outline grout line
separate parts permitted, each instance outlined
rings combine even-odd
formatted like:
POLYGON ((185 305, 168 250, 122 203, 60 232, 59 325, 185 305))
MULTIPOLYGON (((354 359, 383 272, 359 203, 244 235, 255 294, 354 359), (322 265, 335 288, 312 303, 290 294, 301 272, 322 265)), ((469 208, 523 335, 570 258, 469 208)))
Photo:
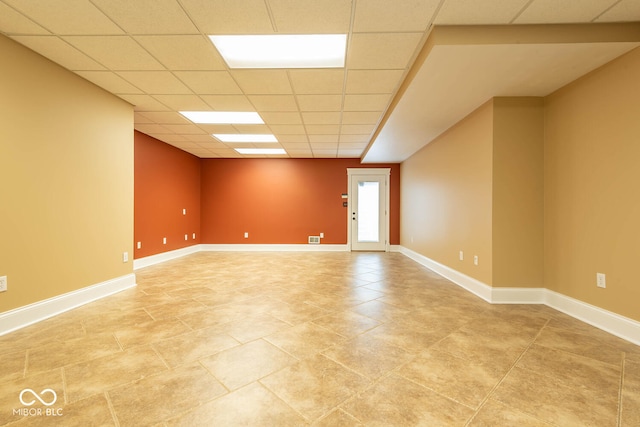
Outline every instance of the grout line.
POLYGON ((114 407, 111 401, 107 390, 106 389, 103 393, 104 396, 107 401, 107 403, 116 427, 120 427, 120 424, 114 407))
POLYGON ((623 401, 623 395, 624 381, 626 365, 626 352, 623 352, 622 355, 621 370, 620 383, 618 397, 617 425, 617 427, 622 427, 622 411, 624 402, 623 401))
MULTIPOLYGON (((473 416, 469 419, 465 425, 465 427, 469 425, 480 411, 485 405, 497 389, 504 381, 514 369, 518 363, 534 344, 548 323, 549 323, 550 319, 548 319, 545 323, 540 329, 536 335, 516 359, 511 366, 495 386, 491 389, 487 395, 483 400, 478 406, 473 416)), ((538 420, 537 416, 533 415, 527 413, 527 415, 532 417, 538 420)))

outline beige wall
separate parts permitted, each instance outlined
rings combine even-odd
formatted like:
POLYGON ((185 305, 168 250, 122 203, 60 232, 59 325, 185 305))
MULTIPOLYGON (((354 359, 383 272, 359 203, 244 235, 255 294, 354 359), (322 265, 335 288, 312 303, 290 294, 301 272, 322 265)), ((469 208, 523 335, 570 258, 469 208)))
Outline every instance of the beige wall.
POLYGON ((122 253, 128 251, 132 260, 133 212, 133 115, 131 106, 7 38, 0 36, 0 55, 4 59, 0 74, 0 276, 8 275, 8 291, 0 294, 0 313, 9 310, 132 273, 132 262, 122 263, 122 253))
POLYGON ((640 48, 635 50, 558 91, 547 98, 545 108, 545 226, 545 287, 563 294, 640 321, 640 281, 639 277, 640 243, 640 48), (606 273, 607 289, 596 288, 596 272, 606 273))
POLYGON ((493 287, 540 287, 543 283, 543 167, 544 121, 543 98, 508 98, 494 98, 493 173, 493 226, 492 230, 493 254, 493 287))
POLYGON ((493 101, 489 101, 403 163, 401 169, 401 245, 429 258, 488 284, 492 284, 492 171, 493 101), (473 264, 473 255, 479 256, 479 266, 473 264), (459 261, 459 250, 464 251, 464 261, 459 261))

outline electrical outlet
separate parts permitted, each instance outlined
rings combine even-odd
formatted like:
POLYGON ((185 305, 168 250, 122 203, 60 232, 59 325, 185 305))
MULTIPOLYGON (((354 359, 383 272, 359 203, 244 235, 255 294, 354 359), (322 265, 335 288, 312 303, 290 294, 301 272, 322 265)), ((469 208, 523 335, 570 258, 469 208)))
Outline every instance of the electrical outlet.
POLYGON ((186 233, 184 236, 184 240, 187 241, 188 240, 188 236, 186 233))
POLYGON ((137 242, 137 249, 141 249, 142 245, 141 242, 137 242))
POLYGON ((184 214, 182 215, 186 215, 186 209, 183 209, 182 213, 184 214))
POLYGON ((167 243, 167 239, 165 236, 163 239, 163 244, 166 244, 167 243))
POLYGON ((248 238, 249 237, 249 233, 247 232, 244 233, 244 238, 248 238))
POLYGON ((477 266, 479 262, 478 260, 478 256, 476 254, 473 259, 474 265, 476 265, 477 266))
POLYGON ((462 261, 464 260, 464 255, 463 251, 459 251, 459 260, 462 261))
POLYGON ((602 273, 597 273, 596 276, 596 281, 597 287, 602 288, 606 288, 606 275, 602 273))
POLYGON ((322 231, 319 235, 320 238, 324 238, 324 234, 322 231))
POLYGON ((123 252, 123 263, 124 263, 128 262, 129 258, 128 252, 123 252))
POLYGON ((195 239, 196 239, 196 233, 193 233, 192 238, 195 239))
POLYGON ((1 276, 0 279, 0 292, 4 292, 7 291, 7 276, 1 276))

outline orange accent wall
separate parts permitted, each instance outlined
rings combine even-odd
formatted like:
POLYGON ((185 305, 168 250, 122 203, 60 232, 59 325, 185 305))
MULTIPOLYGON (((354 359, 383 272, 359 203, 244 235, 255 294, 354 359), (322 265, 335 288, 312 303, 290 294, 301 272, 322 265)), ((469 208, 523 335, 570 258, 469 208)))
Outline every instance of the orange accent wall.
POLYGON ((347 193, 348 182, 347 168, 364 167, 391 167, 390 208, 390 244, 399 244, 399 204, 400 166, 396 164, 375 165, 369 164, 363 166, 358 159, 202 159, 201 211, 202 242, 210 244, 305 244, 309 235, 324 233, 323 244, 347 244, 347 208, 343 207, 342 193, 347 193), (249 232, 249 238, 244 238, 244 232, 249 232))
POLYGON ((134 257, 139 258, 185 247, 200 243, 200 162, 199 158, 137 131, 134 136, 134 257), (140 249, 136 248, 139 241, 142 245, 140 249), (165 236, 168 243, 163 244, 165 236), (185 208, 187 215, 182 215, 185 208), (196 233, 195 240, 192 233, 196 233))

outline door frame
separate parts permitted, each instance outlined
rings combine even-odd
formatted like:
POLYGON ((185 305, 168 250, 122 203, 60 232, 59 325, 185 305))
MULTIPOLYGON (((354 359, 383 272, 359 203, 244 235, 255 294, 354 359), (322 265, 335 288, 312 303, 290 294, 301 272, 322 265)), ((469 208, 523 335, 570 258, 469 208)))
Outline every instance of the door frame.
POLYGON ((347 234, 347 245, 348 251, 352 251, 352 218, 351 214, 353 208, 352 181, 352 177, 362 175, 370 175, 385 176, 385 207, 384 205, 385 216, 384 220, 386 223, 384 240, 385 238, 384 251, 387 252, 390 250, 389 236, 390 230, 389 210, 390 206, 390 176, 391 168, 347 168, 348 184, 347 201, 348 199, 347 220, 348 227, 347 234))

